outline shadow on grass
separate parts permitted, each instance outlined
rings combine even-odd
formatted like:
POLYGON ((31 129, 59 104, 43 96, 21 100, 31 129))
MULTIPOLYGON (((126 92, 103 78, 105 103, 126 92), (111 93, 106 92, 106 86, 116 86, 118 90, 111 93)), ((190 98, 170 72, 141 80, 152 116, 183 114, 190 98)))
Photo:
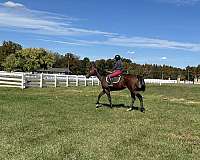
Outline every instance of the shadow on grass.
MULTIPOLYGON (((130 106, 123 104, 113 104, 113 108, 124 108, 129 109, 130 107, 130 106)), ((99 103, 99 107, 97 108, 104 107, 109 107, 110 109, 110 104, 104 103, 99 103)), ((140 107, 135 107, 134 105, 133 110, 140 110, 140 107)))

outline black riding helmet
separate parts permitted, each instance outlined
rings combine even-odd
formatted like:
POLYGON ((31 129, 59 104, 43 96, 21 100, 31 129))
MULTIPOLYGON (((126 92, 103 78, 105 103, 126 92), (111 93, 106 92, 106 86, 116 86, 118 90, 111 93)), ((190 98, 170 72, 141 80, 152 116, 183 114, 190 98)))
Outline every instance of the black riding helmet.
POLYGON ((120 55, 115 55, 115 59, 116 61, 121 59, 120 55))

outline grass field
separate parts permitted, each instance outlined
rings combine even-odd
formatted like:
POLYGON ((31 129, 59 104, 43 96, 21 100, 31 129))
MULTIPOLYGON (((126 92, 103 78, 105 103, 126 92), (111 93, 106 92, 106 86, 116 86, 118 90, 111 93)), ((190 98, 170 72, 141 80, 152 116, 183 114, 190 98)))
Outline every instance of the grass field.
MULTIPOLYGON (((178 86, 174 85, 170 86, 166 85, 162 86, 148 85, 147 90, 143 93, 146 110, 145 114, 137 110, 126 112, 127 108, 118 106, 112 109, 104 106, 97 110, 95 108, 96 98, 101 88, 97 87, 76 87, 62 88, 24 89, 26 90, 14 89, 0 88, 0 159, 17 160, 34 160, 32 159, 44 160, 48 159, 53 160, 60 160, 64 159, 69 160, 160 160, 164 159, 173 160, 200 160, 200 86, 178 86)), ((113 104, 125 104, 125 106, 130 105, 130 96, 128 91, 112 92, 113 104)), ((103 96, 101 102, 107 103, 107 98, 103 96)), ((135 106, 139 106, 138 99, 135 106)))

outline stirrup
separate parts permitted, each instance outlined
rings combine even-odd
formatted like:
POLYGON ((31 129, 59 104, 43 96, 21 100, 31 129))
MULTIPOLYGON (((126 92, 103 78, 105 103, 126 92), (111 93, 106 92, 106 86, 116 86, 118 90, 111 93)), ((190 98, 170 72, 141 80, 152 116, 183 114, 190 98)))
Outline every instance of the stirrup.
POLYGON ((113 86, 113 84, 110 78, 108 85, 109 86, 113 86))

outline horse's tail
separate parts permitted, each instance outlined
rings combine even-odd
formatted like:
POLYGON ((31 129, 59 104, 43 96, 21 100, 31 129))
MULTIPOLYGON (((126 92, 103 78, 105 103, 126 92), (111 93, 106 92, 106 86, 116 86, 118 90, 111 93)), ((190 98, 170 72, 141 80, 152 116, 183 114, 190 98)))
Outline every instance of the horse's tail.
POLYGON ((138 76, 139 84, 139 89, 138 87, 137 91, 145 91, 146 86, 145 83, 144 78, 142 76, 138 76))

